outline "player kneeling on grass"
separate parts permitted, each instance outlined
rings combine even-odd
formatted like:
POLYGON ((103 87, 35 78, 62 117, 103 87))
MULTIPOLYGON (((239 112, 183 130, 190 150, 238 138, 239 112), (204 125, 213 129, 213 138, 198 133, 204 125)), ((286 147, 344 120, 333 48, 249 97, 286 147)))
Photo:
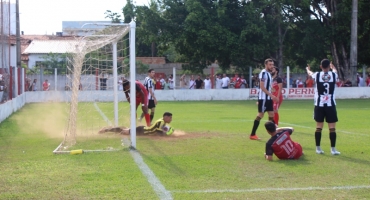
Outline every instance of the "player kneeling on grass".
POLYGON ((300 144, 292 141, 290 137, 294 130, 292 127, 287 127, 277 128, 274 122, 269 121, 265 123, 265 127, 267 131, 271 136, 271 137, 266 144, 265 159, 271 161, 272 159, 272 155, 274 154, 280 159, 298 159, 303 155, 302 148, 300 144))
MULTIPOLYGON (((136 127, 136 135, 159 135, 164 136, 171 135, 174 131, 174 130, 169 124, 171 123, 172 119, 172 113, 168 112, 163 113, 163 118, 161 118, 156 121, 150 126, 140 126, 136 127)), ((114 132, 119 133, 123 135, 129 135, 131 130, 125 127, 108 127, 100 130, 99 133, 110 132, 114 132)))

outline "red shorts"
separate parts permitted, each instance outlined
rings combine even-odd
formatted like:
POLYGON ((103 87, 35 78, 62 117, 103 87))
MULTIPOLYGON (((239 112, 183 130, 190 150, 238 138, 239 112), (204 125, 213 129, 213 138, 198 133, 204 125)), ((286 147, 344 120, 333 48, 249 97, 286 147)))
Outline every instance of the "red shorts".
POLYGON ((294 145, 297 150, 297 151, 293 157, 293 159, 299 159, 303 154, 302 146, 298 143, 295 142, 294 145))
MULTIPOLYGON (((143 103, 140 102, 142 102, 141 98, 136 98, 136 108, 139 108, 137 107, 143 103)), ((143 102, 145 102, 144 105, 147 106, 148 106, 148 99, 147 99, 143 102)))
POLYGON ((283 99, 281 99, 283 98, 279 99, 279 103, 275 103, 277 102, 273 101, 273 108, 274 110, 278 110, 279 109, 281 104, 282 104, 283 99))

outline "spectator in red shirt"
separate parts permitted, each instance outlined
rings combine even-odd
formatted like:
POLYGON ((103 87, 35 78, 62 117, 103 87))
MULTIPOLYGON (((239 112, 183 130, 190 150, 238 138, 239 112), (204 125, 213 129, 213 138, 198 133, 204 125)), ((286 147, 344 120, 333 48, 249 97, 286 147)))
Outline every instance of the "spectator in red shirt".
POLYGON ((314 84, 313 78, 311 76, 307 76, 306 84, 306 88, 312 88, 314 84))
POLYGON ((239 74, 235 74, 235 75, 230 84, 235 86, 233 87, 236 89, 240 89, 242 82, 240 76, 239 78, 239 74))
POLYGON ((163 76, 159 75, 159 77, 156 77, 155 84, 155 90, 161 90, 163 87, 161 81, 161 77, 163 76))
POLYGON ((43 82, 42 87, 43 85, 43 91, 48 91, 49 90, 50 82, 49 84, 47 79, 43 82))

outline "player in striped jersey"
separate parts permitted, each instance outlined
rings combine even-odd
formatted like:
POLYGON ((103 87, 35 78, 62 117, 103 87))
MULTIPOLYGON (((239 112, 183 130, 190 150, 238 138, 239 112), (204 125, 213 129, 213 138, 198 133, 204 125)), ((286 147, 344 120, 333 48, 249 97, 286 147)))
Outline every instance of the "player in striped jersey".
POLYGON ((270 73, 274 67, 274 61, 271 59, 266 59, 264 63, 265 67, 266 68, 262 70, 259 75, 260 84, 259 85, 260 87, 258 99, 258 113, 253 125, 252 131, 250 135, 250 139, 253 140, 259 140, 260 138, 256 135, 256 131, 260 123, 260 121, 263 117, 264 116, 264 112, 268 111, 269 121, 273 121, 274 114, 273 107, 273 101, 277 102, 278 104, 279 100, 279 99, 272 94, 271 91, 272 85, 272 81, 273 81, 270 73))
POLYGON ((335 95, 336 80, 338 76, 336 72, 335 66, 327 59, 322 59, 320 67, 323 71, 314 73, 310 71, 310 67, 306 67, 307 72, 314 80, 316 85, 314 99, 314 106, 315 104, 314 113, 314 118, 316 122, 315 140, 316 144, 316 154, 323 154, 324 152, 320 146, 322 131, 324 120, 328 123, 329 131, 329 135, 331 146, 331 155, 338 155, 341 153, 335 149, 336 141, 336 132, 335 127, 338 120, 336 108, 335 95), (332 71, 329 70, 332 69, 332 71))
MULTIPOLYGON (((144 82, 144 86, 148 92, 148 109, 150 109, 150 121, 151 123, 154 117, 155 109, 157 102, 154 92, 155 88, 154 77, 155 79, 155 73, 154 69, 149 69, 148 71, 148 75, 145 79, 144 82)), ((144 114, 143 113, 139 119, 140 122, 142 119, 144 114)))

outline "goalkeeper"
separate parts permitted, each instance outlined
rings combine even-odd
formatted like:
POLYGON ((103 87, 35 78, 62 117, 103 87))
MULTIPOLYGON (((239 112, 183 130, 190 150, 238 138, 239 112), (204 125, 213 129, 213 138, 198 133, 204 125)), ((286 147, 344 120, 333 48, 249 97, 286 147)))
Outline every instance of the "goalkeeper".
MULTIPOLYGON (((140 126, 136 127, 136 135, 154 135, 167 136, 171 135, 174 131, 174 130, 169 124, 171 123, 172 119, 172 113, 168 112, 163 113, 163 118, 161 118, 156 121, 150 126, 140 126)), ((112 132, 119 133, 123 135, 129 135, 130 133, 130 129, 125 127, 107 127, 100 130, 99 133, 112 132)))

